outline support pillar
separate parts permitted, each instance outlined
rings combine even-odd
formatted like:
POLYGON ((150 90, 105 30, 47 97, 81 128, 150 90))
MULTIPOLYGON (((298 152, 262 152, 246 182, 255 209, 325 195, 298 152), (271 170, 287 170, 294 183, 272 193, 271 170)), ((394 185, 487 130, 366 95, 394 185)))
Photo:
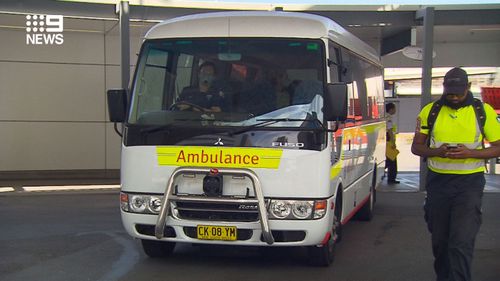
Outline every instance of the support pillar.
POLYGON ((129 10, 129 1, 120 1, 116 7, 116 12, 119 16, 120 38, 121 61, 120 65, 121 71, 121 87, 128 90, 130 78, 130 28, 129 23, 130 19, 129 10))
MULTIPOLYGON (((416 20, 423 19, 423 28, 424 30, 422 71, 421 98, 421 108, 431 102, 431 91, 432 77, 433 55, 433 44, 434 22, 434 7, 427 7, 416 12, 416 20)), ((425 183, 427 175, 427 163, 423 162, 423 158, 421 156, 420 161, 420 191, 425 191, 425 183)))

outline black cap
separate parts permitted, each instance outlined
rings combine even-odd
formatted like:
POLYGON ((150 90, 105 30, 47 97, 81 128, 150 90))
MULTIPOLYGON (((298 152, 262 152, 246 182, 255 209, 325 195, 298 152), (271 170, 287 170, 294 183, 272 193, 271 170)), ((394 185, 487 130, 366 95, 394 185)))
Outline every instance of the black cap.
POLYGON ((463 69, 456 67, 447 72, 444 78, 443 86, 444 88, 444 94, 460 94, 465 92, 465 91, 468 87, 468 75, 463 69))

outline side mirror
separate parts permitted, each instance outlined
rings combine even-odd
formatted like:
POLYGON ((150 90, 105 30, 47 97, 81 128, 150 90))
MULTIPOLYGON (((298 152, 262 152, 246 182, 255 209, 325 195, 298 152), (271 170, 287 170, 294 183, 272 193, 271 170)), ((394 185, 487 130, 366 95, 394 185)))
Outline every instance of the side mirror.
POLYGON ((323 113, 327 121, 344 121, 347 119, 348 107, 348 88, 346 83, 337 83, 333 84, 327 84, 327 92, 324 97, 323 113))
POLYGON ((127 105, 127 93, 125 89, 111 89, 107 91, 107 96, 109 116, 111 122, 120 123, 124 122, 126 117, 127 105))

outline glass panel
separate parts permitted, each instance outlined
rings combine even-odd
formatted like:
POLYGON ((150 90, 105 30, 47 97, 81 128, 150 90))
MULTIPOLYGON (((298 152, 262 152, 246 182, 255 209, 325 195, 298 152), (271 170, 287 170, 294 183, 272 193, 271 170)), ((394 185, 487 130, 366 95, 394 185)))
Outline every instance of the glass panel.
POLYGON ((349 98, 349 116, 357 120, 368 119, 377 119, 383 116, 384 108, 384 100, 382 68, 370 63, 358 56, 344 49, 342 51, 342 64, 343 70, 342 81, 348 82, 352 82, 352 92, 349 98))
POLYGON ((191 55, 183 54, 179 54, 179 57, 177 67, 177 79, 175 80, 176 86, 176 95, 174 96, 179 96, 182 90, 190 85, 191 75, 191 74, 193 70, 193 56, 191 55))
POLYGON ((145 55, 140 59, 139 68, 141 75, 135 82, 133 101, 133 107, 131 113, 131 119, 136 119, 137 114, 144 112, 150 112, 157 111, 162 109, 162 102, 164 93, 166 72, 167 74, 166 64, 168 57, 168 53, 164 51, 152 48, 147 48, 143 51, 145 55))
MULTIPOLYGON (((256 38, 246 39, 211 38, 209 39, 173 39, 151 40, 145 42, 141 53, 134 83, 131 113, 129 117, 129 123, 157 125, 197 121, 205 118, 204 126, 245 126, 258 123, 260 119, 292 118, 296 119, 315 118, 321 119, 322 98, 324 90, 325 56, 324 45, 321 40, 256 38)), ((279 122, 271 126, 300 126, 303 122, 279 122)))

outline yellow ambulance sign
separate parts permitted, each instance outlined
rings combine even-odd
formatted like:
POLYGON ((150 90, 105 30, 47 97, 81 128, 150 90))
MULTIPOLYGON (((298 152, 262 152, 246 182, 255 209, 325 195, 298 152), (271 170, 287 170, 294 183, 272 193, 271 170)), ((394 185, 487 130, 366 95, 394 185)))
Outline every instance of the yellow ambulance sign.
POLYGON ((282 154, 282 149, 264 148, 244 148, 222 147, 172 146, 158 146, 156 150, 158 159, 158 165, 163 166, 186 166, 230 168, 259 168, 278 169, 282 154))

